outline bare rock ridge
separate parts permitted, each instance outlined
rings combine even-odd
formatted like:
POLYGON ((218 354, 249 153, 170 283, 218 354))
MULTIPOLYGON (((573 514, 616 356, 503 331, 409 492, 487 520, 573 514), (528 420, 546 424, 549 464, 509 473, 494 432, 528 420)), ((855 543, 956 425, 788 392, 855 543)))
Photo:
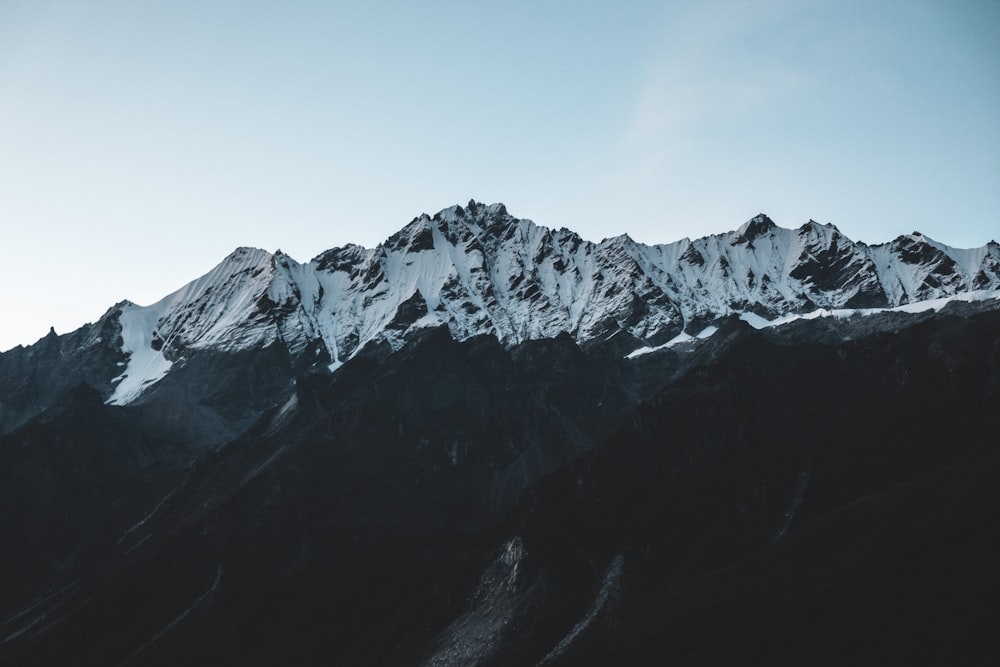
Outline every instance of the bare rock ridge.
POLYGON ((626 332, 646 345, 659 345, 682 333, 694 335, 729 315, 748 313, 767 320, 824 309, 888 308, 975 291, 1000 289, 1000 248, 995 241, 976 249, 953 249, 916 232, 873 247, 848 239, 832 225, 810 221, 797 229, 783 229, 761 213, 732 232, 650 246, 623 235, 594 243, 567 229, 553 230, 511 215, 502 204, 485 205, 471 200, 466 206, 452 206, 431 216, 422 214, 373 250, 350 244, 329 250, 304 264, 282 253, 239 247, 210 272, 148 307, 122 302, 111 309, 93 330, 119 329, 120 336, 75 336, 100 349, 106 372, 84 378, 114 404, 131 404, 197 351, 238 352, 275 346, 287 351, 294 367, 336 367, 371 344, 396 350, 420 331, 445 325, 459 341, 481 334, 494 335, 504 346, 569 333, 578 343, 626 332))

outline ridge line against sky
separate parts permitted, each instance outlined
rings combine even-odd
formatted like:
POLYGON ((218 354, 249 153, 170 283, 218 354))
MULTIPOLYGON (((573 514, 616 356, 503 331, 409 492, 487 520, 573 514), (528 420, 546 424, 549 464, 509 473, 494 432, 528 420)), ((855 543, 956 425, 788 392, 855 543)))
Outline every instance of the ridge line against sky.
POLYGON ((206 271, 239 245, 283 250, 300 261, 349 242, 375 246, 416 216, 469 200, 505 203, 512 214, 548 227, 568 227, 591 241, 624 233, 650 245, 730 231, 761 211, 786 228, 813 220, 833 223, 852 239, 876 244, 916 230, 953 247, 972 247, 1000 237, 1000 44, 1000 3, 987 0, 630 2, 467 3, 448 1, 374 3, 0 0, 0 237, 7 252, 0 268, 4 314, 0 350, 36 341, 53 325, 60 334, 74 329, 122 299, 149 304, 206 271))

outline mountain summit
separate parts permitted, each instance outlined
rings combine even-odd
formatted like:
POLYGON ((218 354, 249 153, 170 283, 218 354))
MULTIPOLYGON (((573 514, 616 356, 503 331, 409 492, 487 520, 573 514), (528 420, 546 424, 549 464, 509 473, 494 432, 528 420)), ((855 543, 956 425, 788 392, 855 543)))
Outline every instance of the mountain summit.
POLYGON ((472 203, 417 217, 378 247, 336 247, 303 264, 280 252, 240 247, 208 273, 150 306, 119 302, 95 323, 0 355, 0 660, 3 665, 78 664, 514 665, 730 664, 751 655, 779 664, 810 664, 820 654, 838 663, 919 661, 933 654, 964 664, 991 650, 991 591, 999 591, 996 540, 1000 361, 1000 246, 959 251, 914 233, 874 247, 851 241, 832 226, 811 222, 790 231, 760 214, 732 232, 650 247, 623 235, 596 243, 511 216, 502 205, 472 203))
MULTIPOLYGON (((231 353, 273 346, 286 350, 297 366, 338 366, 367 347, 385 345, 395 351, 420 331, 445 325, 456 340, 491 334, 505 346, 567 333, 580 343, 626 332, 642 345, 659 345, 683 333, 693 335, 731 314, 749 314, 767 320, 824 309, 887 308, 979 290, 1000 290, 1000 247, 994 242, 971 251, 953 248, 914 233, 874 247, 848 239, 834 227, 810 221, 798 229, 783 229, 761 213, 732 232, 659 245, 644 245, 624 235, 593 243, 566 229, 553 230, 511 215, 502 204, 452 206, 432 215, 422 214, 373 250, 352 244, 328 250, 304 265, 283 253, 239 247, 210 272, 148 307, 125 302, 112 308, 95 327, 111 333, 118 357, 105 378, 86 377, 114 404, 130 404, 170 372, 176 363, 203 349, 231 353)), ((90 336, 91 343, 107 347, 110 337, 90 336)))

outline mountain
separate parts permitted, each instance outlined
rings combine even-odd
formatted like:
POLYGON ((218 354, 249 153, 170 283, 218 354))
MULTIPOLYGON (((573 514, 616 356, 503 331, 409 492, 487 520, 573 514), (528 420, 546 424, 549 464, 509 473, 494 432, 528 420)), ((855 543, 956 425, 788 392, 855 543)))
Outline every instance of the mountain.
MULTIPOLYGON (((623 235, 594 244, 565 229, 553 230, 511 216, 501 204, 483 205, 473 201, 414 219, 374 250, 351 245, 326 251, 304 265, 281 253, 240 247, 208 273, 151 306, 117 303, 97 322, 67 336, 44 339, 30 348, 16 348, 0 356, 0 431, 7 431, 37 412, 47 397, 82 381, 98 389, 108 402, 120 406, 148 400, 149 390, 186 366, 214 367, 201 378, 209 386, 219 385, 217 356, 230 357, 270 349, 269 364, 244 380, 251 388, 262 384, 257 376, 280 374, 287 384, 297 371, 333 369, 358 354, 397 349, 421 331, 444 325, 457 340, 490 334, 506 346, 567 333, 580 344, 624 333, 637 340, 636 348, 660 345, 682 335, 695 335, 733 314, 742 314, 758 323, 830 309, 892 308, 929 300, 1000 289, 1000 247, 994 242, 972 250, 953 249, 916 233, 873 247, 847 239, 835 227, 810 221, 796 230, 782 229, 760 214, 732 232, 656 246, 643 245, 623 235)), ((219 434, 232 435, 246 427, 264 405, 275 401, 270 385, 257 392, 262 401, 240 419, 201 411, 200 419, 217 422, 219 434)))
POLYGON ((416 219, 373 251, 348 245, 301 265, 282 254, 241 248, 206 275, 150 307, 119 303, 95 324, 0 354, 0 663, 13 665, 300 664, 499 666, 529 665, 802 663, 969 662, 992 651, 989 602, 1000 590, 995 568, 1000 497, 994 488, 1000 449, 1000 288, 997 244, 960 251, 914 234, 877 247, 851 242, 827 225, 783 230, 761 215, 731 233, 651 248, 620 237, 593 244, 474 202, 416 219))
POLYGON ((707 340, 685 344, 703 350, 701 361, 640 402, 628 396, 630 368, 666 378, 685 353, 680 346, 630 360, 609 350, 584 352, 568 336, 505 349, 491 338, 455 341, 441 328, 386 357, 355 357, 333 375, 302 375, 291 400, 269 411, 241 436, 188 461, 178 444, 147 436, 137 409, 104 404, 94 390, 73 391, 56 410, 0 439, 4 608, 0 613, 0 658, 6 664, 142 664, 575 665, 679 658, 689 664, 726 664, 745 647, 786 665, 828 655, 869 665, 888 655, 973 657, 991 649, 988 602, 997 591, 995 531, 1000 505, 996 490, 1000 310, 942 315, 836 344, 796 342, 735 319, 707 340))

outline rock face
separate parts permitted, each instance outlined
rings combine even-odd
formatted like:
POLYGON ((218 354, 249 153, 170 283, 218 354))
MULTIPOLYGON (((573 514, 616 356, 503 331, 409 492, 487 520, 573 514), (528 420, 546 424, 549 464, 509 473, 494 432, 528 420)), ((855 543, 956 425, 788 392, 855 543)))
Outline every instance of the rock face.
MULTIPOLYGON (((395 350, 418 330, 445 325, 456 339, 492 334, 505 346, 568 332, 579 343, 623 330, 642 341, 657 343, 734 313, 753 312, 770 319, 820 308, 888 307, 975 290, 1000 288, 1000 248, 995 243, 969 251, 952 249, 915 234, 873 248, 847 239, 835 227, 810 222, 797 230, 782 229, 761 214, 731 233, 649 247, 623 236, 592 243, 565 229, 552 230, 510 215, 503 206, 471 203, 418 217, 378 247, 370 250, 351 245, 330 250, 304 265, 286 256, 241 247, 210 273, 151 307, 156 325, 149 335, 168 361, 193 348, 236 350, 279 342, 297 357, 311 346, 336 365, 368 345, 385 341, 395 350)), ((119 391, 114 400, 128 403, 133 394, 119 391)))
POLYGON ((282 254, 240 248, 207 274, 151 306, 117 303, 95 324, 0 354, 0 664, 145 664, 568 665, 698 661, 706 655, 725 665, 754 654, 795 665, 817 662, 809 647, 821 644, 842 662, 889 661, 923 613, 973 622, 918 623, 920 637, 942 650, 984 648, 997 576, 996 432, 1000 431, 1000 247, 956 250, 914 234, 871 248, 816 222, 790 231, 759 215, 732 233, 647 247, 624 236, 593 243, 510 216, 502 206, 472 203, 416 219, 374 250, 346 245, 302 265, 282 254), (790 615, 805 641, 783 636, 790 615), (731 611, 734 598, 753 600, 731 611))
MULTIPOLYGON (((488 333, 506 346, 566 333, 581 343, 623 332, 652 346, 684 333, 693 334, 733 313, 750 313, 768 319, 825 308, 886 308, 978 290, 1000 290, 1000 247, 994 242, 971 251, 951 248, 915 233, 875 247, 851 241, 832 226, 810 222, 795 230, 781 228, 760 214, 733 232, 652 247, 623 236, 593 243, 566 229, 552 230, 510 215, 502 205, 471 203, 416 218, 374 250, 352 245, 331 249, 302 265, 281 252, 238 248, 212 271, 151 306, 118 303, 96 324, 61 343, 59 356, 39 362, 24 357, 44 355, 45 340, 26 352, 17 349, 0 356, 0 376, 33 374, 39 384, 56 386, 41 368, 97 387, 111 404, 131 404, 200 351, 227 354, 272 347, 282 350, 291 369, 334 367, 370 346, 396 350, 420 331, 444 325, 459 340, 488 333)), ((18 411, 10 391, 0 396, 0 416, 18 411)), ((8 416, 7 427, 20 421, 8 416)))
POLYGON ((393 354, 356 356, 331 375, 301 374, 291 397, 233 440, 191 457, 181 441, 150 435, 145 406, 110 406, 90 387, 72 390, 55 409, 0 438, 0 526, 6 545, 0 554, 0 659, 5 665, 80 664, 525 665, 636 664, 711 655, 728 665, 746 646, 784 664, 807 664, 817 643, 847 663, 891 656, 916 625, 924 630, 912 656, 934 649, 970 658, 989 646, 990 592, 996 591, 997 451, 1000 310, 925 317, 850 341, 812 342, 805 330, 824 323, 802 320, 794 336, 732 320, 711 337, 630 360, 611 345, 582 350, 569 335, 504 348, 492 336, 455 341, 443 327, 421 335, 393 354), (948 473, 968 453, 979 457, 951 483, 922 485, 925 478, 948 473), (791 626, 809 640, 783 634, 791 626))

